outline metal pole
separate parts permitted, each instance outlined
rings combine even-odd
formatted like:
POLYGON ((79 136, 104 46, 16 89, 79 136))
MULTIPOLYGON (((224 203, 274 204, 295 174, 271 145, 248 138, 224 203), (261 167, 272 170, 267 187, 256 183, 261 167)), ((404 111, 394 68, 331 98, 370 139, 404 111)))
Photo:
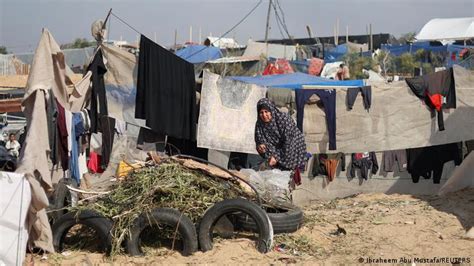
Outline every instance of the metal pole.
POLYGON ((272 0, 269 0, 269 4, 268 8, 266 24, 265 38, 265 42, 266 44, 268 40, 269 26, 270 14, 272 2, 272 0))
POLYGON ((177 29, 175 29, 174 42, 174 49, 176 52, 177 46, 177 29))

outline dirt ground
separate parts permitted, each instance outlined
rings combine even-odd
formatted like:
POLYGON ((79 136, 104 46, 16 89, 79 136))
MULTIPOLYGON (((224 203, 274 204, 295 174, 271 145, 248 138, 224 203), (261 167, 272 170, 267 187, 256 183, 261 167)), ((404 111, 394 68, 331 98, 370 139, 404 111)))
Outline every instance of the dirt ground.
POLYGON ((292 263, 301 264, 352 264, 360 262, 385 263, 379 260, 393 259, 397 261, 384 261, 399 263, 443 263, 445 259, 463 258, 465 263, 474 265, 474 241, 464 238, 465 232, 474 225, 474 188, 450 194, 444 197, 434 196, 426 196, 416 197, 407 195, 363 194, 341 199, 317 202, 305 209, 305 224, 297 233, 275 237, 274 242, 275 249, 267 254, 258 254, 251 239, 223 240, 215 244, 213 250, 206 253, 198 252, 189 257, 184 257, 176 252, 161 250, 145 257, 116 256, 113 260, 100 254, 77 251, 67 251, 60 254, 50 254, 46 260, 39 255, 27 255, 26 265, 46 265, 55 264, 70 265, 75 264, 92 265, 126 264, 124 265, 147 264, 284 264, 292 263), (345 230, 346 234, 337 234, 337 224, 345 230), (281 249, 281 244, 286 245, 281 249))

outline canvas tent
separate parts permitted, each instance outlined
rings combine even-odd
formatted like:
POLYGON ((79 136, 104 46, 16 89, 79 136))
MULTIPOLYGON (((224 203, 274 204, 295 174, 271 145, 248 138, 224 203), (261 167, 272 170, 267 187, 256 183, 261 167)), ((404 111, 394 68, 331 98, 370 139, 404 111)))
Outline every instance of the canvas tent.
POLYGON ((84 76, 77 84, 72 82, 72 72, 65 62, 65 57, 56 41, 48 30, 44 29, 39 43, 35 52, 22 103, 23 112, 27 120, 28 131, 20 155, 17 172, 25 175, 31 187, 32 199, 27 220, 29 231, 29 241, 42 250, 49 252, 54 252, 52 241, 52 234, 45 208, 50 204, 45 191, 50 191, 53 187, 48 161, 48 152, 50 148, 48 136, 47 117, 47 100, 52 96, 52 91, 58 102, 66 109, 72 111, 79 111, 84 107, 84 103, 90 84, 90 72, 84 76))
POLYGON ((474 17, 468 17, 466 18, 439 18, 433 19, 426 23, 420 31, 415 38, 418 40, 465 40, 469 39, 474 38, 474 17))

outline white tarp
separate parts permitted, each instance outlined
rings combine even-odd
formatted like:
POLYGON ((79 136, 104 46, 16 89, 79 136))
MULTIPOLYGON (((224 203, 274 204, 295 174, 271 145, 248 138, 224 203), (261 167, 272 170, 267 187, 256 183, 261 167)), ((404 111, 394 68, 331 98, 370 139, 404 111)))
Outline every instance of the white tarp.
POLYGON ((0 234, 1 238, 0 245, 0 265, 23 265, 23 261, 26 253, 26 246, 28 239, 28 232, 26 226, 26 216, 30 206, 31 196, 31 191, 30 186, 23 174, 0 172, 0 234))
POLYGON ((254 137, 255 124, 257 119, 257 111, 256 107, 258 100, 265 97, 267 89, 256 85, 223 78, 208 71, 204 71, 203 78, 199 119, 197 134, 197 146, 224 151, 231 151, 249 153, 256 153, 254 137))
MULTIPOLYGON (((379 151, 403 149, 451 143, 465 140, 474 139, 474 72, 454 65, 454 73, 456 89, 457 109, 447 109, 443 111, 446 131, 439 131, 436 117, 431 117, 431 111, 412 92, 405 81, 388 83, 372 82, 372 105, 369 112, 364 109, 361 94, 357 96, 352 110, 347 110, 346 103, 346 95, 347 89, 336 89, 336 133, 337 151, 347 153, 370 151, 379 151)), ((315 105, 306 105, 305 109, 303 125, 308 151, 314 153, 327 152, 328 138, 324 111, 315 105)))
POLYGON ((474 38, 474 17, 469 17, 465 18, 441 18, 433 19, 426 23, 420 31, 415 38, 418 40, 462 40, 474 38))
POLYGON ((296 46, 289 45, 271 44, 262 43, 258 42, 254 42, 249 40, 249 41, 242 57, 250 57, 259 56, 263 54, 267 57, 271 57, 279 59, 280 58, 284 58, 290 60, 296 60, 296 46))

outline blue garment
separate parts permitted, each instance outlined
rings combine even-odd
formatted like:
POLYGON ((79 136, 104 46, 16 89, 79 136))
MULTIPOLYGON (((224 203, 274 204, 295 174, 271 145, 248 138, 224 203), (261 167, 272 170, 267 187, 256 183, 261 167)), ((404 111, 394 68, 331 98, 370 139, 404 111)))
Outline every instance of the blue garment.
POLYGON ((329 135, 329 150, 336 150, 336 91, 333 89, 329 90, 313 89, 306 89, 304 90, 296 90, 295 92, 297 111, 297 125, 299 129, 303 132, 303 127, 304 107, 307 102, 312 95, 316 94, 321 100, 323 104, 326 117, 326 121, 329 135))
POLYGON ((72 113, 71 134, 74 138, 72 142, 71 152, 70 157, 70 163, 69 168, 71 172, 71 176, 79 185, 80 183, 80 174, 78 161, 79 151, 79 138, 84 132, 84 128, 80 113, 72 113))

